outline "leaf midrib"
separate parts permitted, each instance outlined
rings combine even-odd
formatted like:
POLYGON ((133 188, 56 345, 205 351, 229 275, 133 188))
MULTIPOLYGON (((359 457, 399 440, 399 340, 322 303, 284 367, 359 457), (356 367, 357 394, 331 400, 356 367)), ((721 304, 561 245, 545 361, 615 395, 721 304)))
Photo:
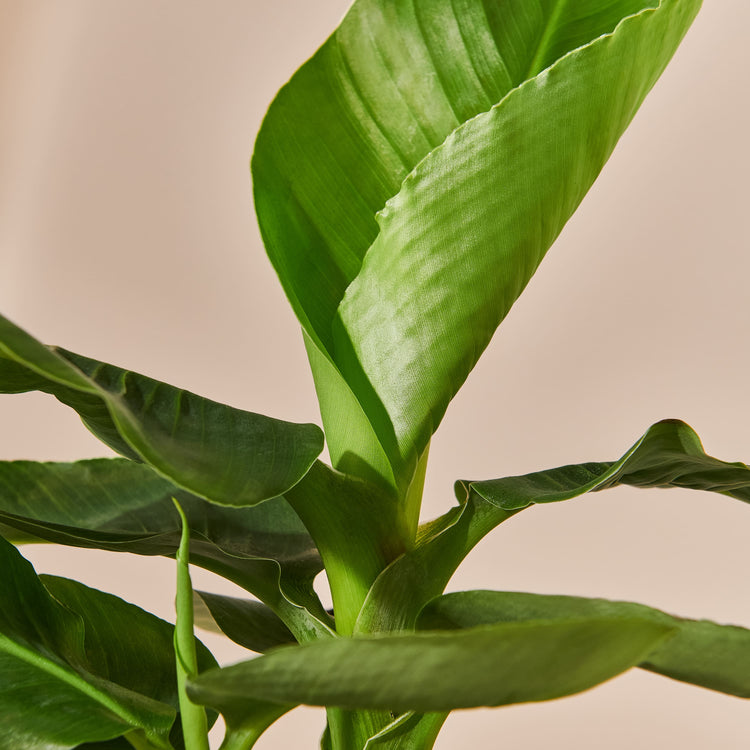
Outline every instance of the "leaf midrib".
POLYGON ((0 651, 20 660, 70 686, 101 705, 131 726, 149 731, 153 729, 146 726, 143 721, 105 694, 100 691, 71 669, 39 654, 15 641, 4 634, 0 634, 0 651))

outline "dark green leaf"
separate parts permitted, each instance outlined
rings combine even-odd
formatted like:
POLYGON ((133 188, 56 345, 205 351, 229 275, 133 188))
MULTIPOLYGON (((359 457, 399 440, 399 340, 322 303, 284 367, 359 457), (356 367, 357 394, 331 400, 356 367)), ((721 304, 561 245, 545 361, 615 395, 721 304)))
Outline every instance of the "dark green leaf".
POLYGON ((531 504, 559 501, 622 484, 644 487, 680 487, 718 492, 744 501, 750 500, 750 470, 744 463, 727 463, 706 455, 696 434, 688 425, 676 420, 666 420, 656 424, 618 461, 567 466, 522 476, 479 482, 462 481, 456 484, 456 492, 461 504, 437 520, 422 527, 416 546, 385 569, 372 586, 358 619, 356 630, 360 632, 382 632, 412 628, 418 612, 428 601, 441 593, 460 563, 474 546, 492 529, 531 504))
POLYGON ((312 590, 312 581, 323 566, 314 543, 295 513, 282 497, 248 508, 219 507, 181 490, 144 465, 123 459, 95 459, 73 463, 0 462, 0 520, 5 525, 4 534, 14 540, 42 539, 68 545, 152 555, 174 555, 180 542, 180 523, 171 498, 177 498, 187 514, 192 535, 191 560, 238 583, 283 614, 301 639, 327 629, 317 618, 327 619, 312 590))
POLYGON ((115 450, 128 457, 141 459, 181 488, 220 504, 239 506, 253 505, 282 494, 300 480, 323 449, 323 435, 315 425, 289 423, 232 408, 131 372, 58 349, 46 347, 6 319, 0 316, 0 392, 43 391, 50 393, 77 411, 91 431, 115 450))
MULTIPOLYGON (((80 617, 84 625, 84 645, 88 667, 93 673, 129 689, 178 708, 173 645, 173 625, 113 595, 86 586, 76 581, 55 576, 41 575, 40 580, 55 599, 80 617)), ((217 662, 203 644, 198 643, 199 671, 215 667, 217 662)))
POLYGON ((256 208, 267 250, 306 333, 334 466, 355 474, 357 458, 405 493, 417 462, 450 401, 497 327, 599 172, 637 108, 669 60, 701 4, 698 0, 583 0, 577 4, 515 0, 414 0, 400 4, 384 0, 357 0, 335 33, 278 94, 259 134, 253 160, 256 208))
POLYGON ((427 633, 330 639, 302 645, 281 647, 261 657, 228 668, 206 672, 191 683, 189 693, 194 700, 212 706, 235 720, 258 700, 395 711, 438 712, 461 708, 547 700, 587 689, 637 664, 672 632, 670 628, 642 619, 596 617, 558 622, 501 624, 448 633, 427 633))
POLYGON ((476 493, 489 502, 505 510, 518 510, 533 504, 556 502, 574 498, 589 492, 599 491, 621 484, 643 487, 677 487, 718 492, 750 503, 750 468, 741 462, 728 463, 706 455, 697 434, 686 424, 677 420, 665 420, 652 426, 636 444, 618 461, 572 465, 526 475, 486 481, 458 482, 456 489, 458 494, 476 493))
MULTIPOLYGON (((52 598, 31 567, 10 544, 0 538, 0 561, 3 573, 0 579, 0 715, 0 746, 20 750, 73 748, 81 743, 108 740, 135 730, 152 747, 169 748, 167 737, 175 717, 174 707, 128 688, 127 683, 141 685, 155 676, 154 692, 160 693, 160 675, 131 675, 136 665, 127 666, 119 652, 121 633, 104 646, 112 654, 104 654, 101 640, 87 631, 96 625, 102 610, 91 612, 86 622, 76 613, 52 598), (124 676, 126 685, 115 683, 111 678, 124 676)), ((129 621, 144 622, 142 616, 118 605, 118 614, 125 612, 129 621)), ((106 638, 111 628, 105 621, 101 637, 106 638)), ((110 613, 104 605, 105 619, 110 613)))
POLYGON ((658 644, 638 666, 675 679, 745 698, 750 698, 750 630, 738 626, 722 625, 710 621, 679 618, 641 604, 566 596, 549 596, 515 592, 469 591, 445 595, 431 602, 420 615, 417 626, 426 630, 465 628, 502 623, 536 621, 557 621, 594 617, 630 619, 636 617, 673 628, 676 633, 670 638, 658 644))
POLYGON ((222 633, 239 645, 256 652, 263 652, 275 646, 296 642, 294 636, 279 617, 267 606, 260 602, 215 594, 195 590, 195 622, 198 627, 222 633))

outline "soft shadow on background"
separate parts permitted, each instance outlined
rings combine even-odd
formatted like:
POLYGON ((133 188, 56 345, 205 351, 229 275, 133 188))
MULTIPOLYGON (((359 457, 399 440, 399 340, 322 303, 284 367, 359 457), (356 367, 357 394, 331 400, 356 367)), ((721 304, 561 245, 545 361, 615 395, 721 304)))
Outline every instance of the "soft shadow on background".
MULTIPOLYGON (((200 3, 74 0, 63 3, 0 0, 0 303, 3 313, 44 341, 123 366, 245 409, 295 421, 320 421, 299 331, 261 246, 253 213, 247 162, 263 113, 276 91, 332 30, 347 6, 345 0, 200 3)), ((424 516, 440 514, 452 503, 452 480, 517 474, 567 463, 617 458, 658 418, 681 417, 699 431, 708 452, 726 460, 750 460, 750 346, 750 244, 746 227, 750 168, 748 88, 750 5, 746 0, 708 1, 676 57, 636 117, 600 178, 552 250, 451 408, 433 443, 424 516)), ((471 556, 449 588, 491 588, 633 599, 679 614, 750 626, 750 507, 712 494, 622 489, 567 503, 529 510, 494 532, 471 556)), ((590 749, 746 747, 750 703, 634 671, 592 692, 546 704, 455 713, 435 746, 443 750, 462 746, 590 749)), ((172 618, 173 564, 166 560, 48 547, 25 549, 39 570, 75 577, 172 618)), ((72 414, 48 396, 0 397, 0 458, 67 460, 108 454, 72 414)), ((317 747, 323 712, 298 708, 256 745, 262 750, 317 747)), ((205 640, 223 662, 240 660, 248 652, 209 635, 205 640)), ((197 571, 195 585, 230 592, 230 587, 197 571)))

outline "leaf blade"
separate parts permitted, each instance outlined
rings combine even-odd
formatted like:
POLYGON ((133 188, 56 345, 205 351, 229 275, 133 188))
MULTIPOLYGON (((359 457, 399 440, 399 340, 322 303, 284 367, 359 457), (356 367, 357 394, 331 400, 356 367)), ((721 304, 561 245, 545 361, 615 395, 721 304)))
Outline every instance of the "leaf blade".
POLYGON ((202 674, 188 690, 192 698, 231 715, 242 714, 243 706, 262 695, 269 701, 399 711, 435 712, 486 705, 499 705, 558 697, 585 689, 628 669, 671 632, 670 628, 636 619, 613 621, 602 617, 558 623, 496 625, 452 633, 430 633, 343 638, 291 647, 281 647, 252 661, 202 674))
POLYGON ((42 390, 52 394, 79 412, 89 429, 112 448, 128 457, 146 461, 158 472, 180 487, 216 503, 239 506, 256 504, 282 494, 303 477, 323 448, 322 432, 315 425, 291 423, 236 409, 134 373, 62 350, 50 349, 4 318, 0 317, 0 391, 42 390))
POLYGON ((462 628, 501 622, 516 622, 528 620, 557 620, 584 616, 639 617, 673 627, 676 631, 672 637, 659 644, 639 665, 643 669, 656 672, 674 679, 744 698, 750 698, 750 630, 738 626, 722 625, 709 621, 676 617, 645 605, 628 602, 567 596, 555 596, 514 592, 473 591, 448 594, 430 602, 420 615, 418 627, 428 629, 462 628))

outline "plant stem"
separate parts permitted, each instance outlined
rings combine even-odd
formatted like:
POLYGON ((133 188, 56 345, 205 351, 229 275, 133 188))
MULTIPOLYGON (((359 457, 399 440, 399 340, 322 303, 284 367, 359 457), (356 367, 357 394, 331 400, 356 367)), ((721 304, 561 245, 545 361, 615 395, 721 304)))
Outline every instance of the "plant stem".
POLYGON ((176 557, 177 564, 176 609, 176 621, 174 633, 174 641, 181 722, 184 736, 185 750, 209 750, 207 721, 204 708, 189 701, 186 690, 186 683, 189 678, 197 675, 198 671, 193 624, 193 594, 189 570, 189 527, 183 511, 177 501, 173 499, 182 521, 182 532, 180 544, 176 557))

